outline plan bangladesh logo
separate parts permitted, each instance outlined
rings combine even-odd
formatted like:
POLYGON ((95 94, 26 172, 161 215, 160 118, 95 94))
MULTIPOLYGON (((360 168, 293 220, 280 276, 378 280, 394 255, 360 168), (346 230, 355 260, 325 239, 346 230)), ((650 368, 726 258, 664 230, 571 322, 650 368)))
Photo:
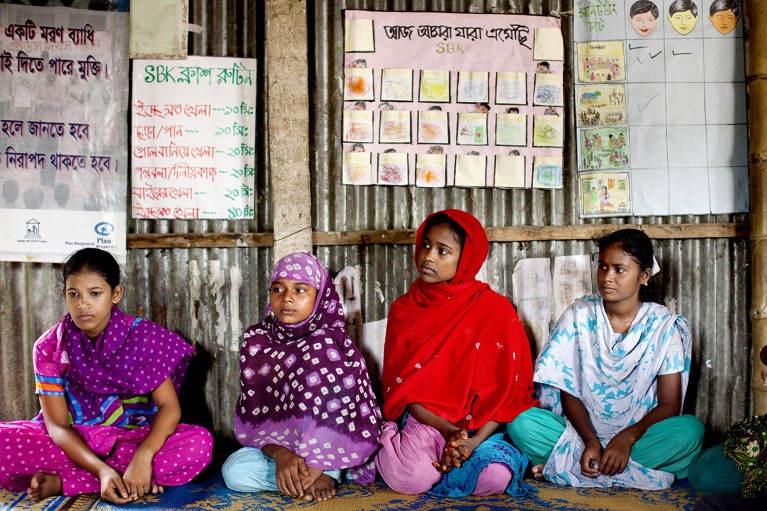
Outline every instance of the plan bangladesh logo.
POLYGON ((108 222, 98 222, 94 227, 94 232, 98 235, 97 240, 97 244, 110 244, 112 243, 109 237, 114 231, 115 229, 114 225, 108 222))
POLYGON ((114 225, 108 222, 101 222, 95 225, 94 230, 99 236, 105 237, 110 235, 115 231, 114 225))

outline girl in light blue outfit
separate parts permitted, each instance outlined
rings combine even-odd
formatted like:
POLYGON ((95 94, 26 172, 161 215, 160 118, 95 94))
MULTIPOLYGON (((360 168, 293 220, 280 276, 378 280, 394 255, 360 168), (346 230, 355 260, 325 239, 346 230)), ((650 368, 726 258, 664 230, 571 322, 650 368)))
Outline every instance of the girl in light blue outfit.
POLYGON ((687 319, 652 301, 652 275, 657 272, 650 239, 641 231, 624 228, 597 241, 600 248, 597 281, 600 294, 586 296, 573 303, 560 317, 537 361, 534 376, 542 408, 532 408, 523 413, 507 427, 516 446, 533 461, 533 474, 561 485, 600 487, 619 486, 650 490, 668 488, 676 478, 685 478, 691 461, 700 452, 704 427, 696 417, 680 414, 689 378, 692 337, 687 319))

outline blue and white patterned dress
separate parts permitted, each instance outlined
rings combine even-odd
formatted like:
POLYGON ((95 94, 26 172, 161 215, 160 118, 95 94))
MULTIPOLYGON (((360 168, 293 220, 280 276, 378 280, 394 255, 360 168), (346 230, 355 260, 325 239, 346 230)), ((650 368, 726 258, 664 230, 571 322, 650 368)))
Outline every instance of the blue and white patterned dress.
MULTIPOLYGON (((588 295, 576 301, 562 314, 537 360, 534 376, 542 407, 562 415, 560 389, 580 399, 588 411, 595 432, 604 447, 619 432, 639 421, 657 405, 657 375, 681 373, 682 402, 688 384, 691 359, 692 336, 688 322, 684 317, 671 313, 665 306, 651 302, 644 302, 626 334, 615 334, 609 321, 600 295, 588 295)), ((601 487, 620 486, 642 489, 667 489, 675 479, 671 473, 646 468, 631 460, 623 473, 612 476, 599 475, 594 479, 581 474, 580 461, 585 445, 572 424, 566 420, 566 429, 555 446, 543 470, 546 479, 562 485, 601 487)))

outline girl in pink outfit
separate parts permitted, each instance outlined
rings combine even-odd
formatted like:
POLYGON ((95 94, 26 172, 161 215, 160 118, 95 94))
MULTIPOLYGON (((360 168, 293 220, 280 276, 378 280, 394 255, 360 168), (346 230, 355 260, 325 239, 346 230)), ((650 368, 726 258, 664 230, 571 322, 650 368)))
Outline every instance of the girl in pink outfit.
POLYGON ((36 341, 33 354, 37 392, 42 410, 34 420, 0 423, 0 487, 13 491, 25 491, 34 502, 53 496, 98 492, 104 500, 120 504, 136 500, 148 493, 163 492, 163 487, 185 484, 202 471, 211 460, 213 442, 209 432, 200 426, 178 424, 181 413, 178 394, 193 348, 178 335, 150 321, 124 315, 117 306, 124 292, 119 280, 120 268, 110 253, 88 247, 73 254, 64 264, 62 278, 68 315, 36 341))

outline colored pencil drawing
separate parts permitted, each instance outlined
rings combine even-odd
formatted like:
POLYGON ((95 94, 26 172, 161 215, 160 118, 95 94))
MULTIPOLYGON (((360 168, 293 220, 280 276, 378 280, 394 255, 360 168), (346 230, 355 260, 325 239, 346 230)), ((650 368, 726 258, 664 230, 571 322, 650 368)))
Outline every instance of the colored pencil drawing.
POLYGON ((485 72, 462 72, 458 72, 458 80, 457 103, 487 103, 489 100, 489 73, 485 72))
POLYGON ((416 186, 427 187, 444 187, 446 184, 446 156, 442 154, 418 154, 416 157, 416 186))
POLYGON ((413 99, 413 70, 407 69, 383 69, 381 79, 381 101, 400 101, 411 102, 413 99))
POLYGON ((343 142, 354 142, 373 143, 373 112, 361 110, 344 110, 343 115, 343 142))
POLYGON ((629 214, 631 210, 629 176, 628 172, 599 172, 579 175, 579 184, 581 203, 581 217, 629 214))
POLYGON ((352 185, 366 185, 373 184, 372 176, 371 153, 349 152, 344 154, 343 163, 343 170, 342 183, 352 185))
POLYGON ((580 152, 579 165, 580 170, 620 169, 629 167, 628 128, 605 127, 607 128, 599 128, 580 130, 579 137, 579 148, 580 152))
POLYGON ((563 184, 562 173, 562 159, 558 157, 535 157, 533 163, 533 188, 562 188, 563 184))
POLYGON ((535 115, 533 121, 533 147, 563 147, 563 140, 564 126, 562 117, 555 115, 535 115))
POLYGON ((600 41, 598 42, 591 42, 577 43, 578 82, 586 83, 597 82, 622 81, 626 80, 625 71, 624 41, 600 41))
POLYGON ((384 110, 380 112, 380 122, 379 143, 411 143, 411 120, 409 111, 384 110))
POLYGON ((496 76, 496 104, 518 104, 523 105, 527 104, 527 77, 526 73, 520 72, 499 72, 496 76))
POLYGON ((448 113, 443 111, 418 111, 418 144, 449 144, 449 132, 448 113))
POLYGON ((378 155, 378 184, 385 185, 407 185, 409 178, 409 165, 408 154, 404 153, 382 153, 378 155))
POLYGON ((487 119, 488 115, 484 113, 470 113, 462 112, 458 114, 457 137, 456 143, 459 145, 487 145, 487 119))
POLYGON ((546 74, 536 73, 535 78, 535 83, 533 101, 533 105, 546 106, 564 106, 563 91, 563 79, 562 75, 552 74, 546 74))
POLYGON ((501 146, 527 146, 527 116, 523 114, 496 114, 496 125, 495 144, 501 146))
POLYGON ((419 101, 424 102, 439 102, 448 103, 451 101, 450 88, 450 71, 441 71, 421 70, 419 93, 419 101))
POLYGON ((371 101, 374 99, 373 76, 373 70, 365 68, 346 68, 344 82, 344 101, 358 101, 356 100, 371 101))
POLYGON ((627 123, 626 97, 625 84, 590 84, 576 87, 576 96, 577 122, 579 126, 593 126, 623 124, 627 123))

